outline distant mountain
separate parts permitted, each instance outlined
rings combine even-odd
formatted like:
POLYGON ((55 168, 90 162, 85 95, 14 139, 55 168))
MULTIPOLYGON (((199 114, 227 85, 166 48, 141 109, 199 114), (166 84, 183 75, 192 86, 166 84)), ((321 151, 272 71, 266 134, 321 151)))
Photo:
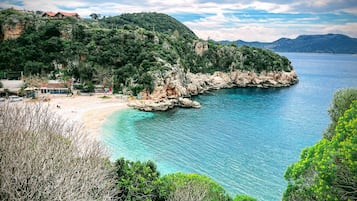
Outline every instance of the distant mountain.
POLYGON ((221 41, 222 44, 234 43, 240 46, 244 45, 263 48, 269 49, 278 52, 301 52, 324 53, 336 53, 357 54, 357 38, 352 38, 348 36, 340 34, 326 34, 324 35, 303 35, 299 36, 295 39, 282 38, 273 42, 269 43, 261 42, 247 42, 240 40, 234 42, 226 41, 221 41))

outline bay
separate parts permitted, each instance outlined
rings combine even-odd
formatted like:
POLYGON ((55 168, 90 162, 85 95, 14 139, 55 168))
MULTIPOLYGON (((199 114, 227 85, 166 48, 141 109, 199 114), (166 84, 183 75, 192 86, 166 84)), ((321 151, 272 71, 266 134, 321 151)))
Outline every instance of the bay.
POLYGON ((194 98, 202 104, 202 109, 176 109, 166 112, 147 113, 129 109, 115 113, 106 120, 102 127, 101 141, 109 148, 112 160, 122 157, 132 160, 151 160, 156 163, 161 174, 177 172, 197 173, 206 175, 217 181, 233 196, 237 194, 248 194, 255 197, 259 200, 280 200, 287 184, 283 177, 285 171, 288 166, 299 159, 299 154, 304 147, 313 145, 320 139, 329 122, 328 109, 335 91, 342 88, 351 87, 357 87, 357 55, 347 55, 294 53, 280 53, 290 59, 300 79, 298 84, 288 88, 272 89, 238 88, 213 91, 194 98))

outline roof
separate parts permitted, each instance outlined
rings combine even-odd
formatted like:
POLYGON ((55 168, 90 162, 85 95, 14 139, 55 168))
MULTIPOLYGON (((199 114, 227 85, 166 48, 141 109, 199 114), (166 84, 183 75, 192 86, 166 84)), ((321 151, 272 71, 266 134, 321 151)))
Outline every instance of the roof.
POLYGON ((69 88, 64 86, 67 86, 63 83, 56 83, 58 84, 54 83, 46 83, 48 84, 44 84, 40 87, 43 88, 69 88))
POLYGON ((49 11, 42 14, 42 16, 48 15, 47 16, 53 17, 57 14, 54 12, 49 11))
POLYGON ((64 12, 61 11, 56 13, 51 11, 50 11, 43 13, 42 16, 43 17, 47 16, 52 17, 59 17, 57 16, 61 15, 65 17, 75 17, 79 18, 79 14, 78 13, 64 12))
POLYGON ((1 83, 2 81, 3 87, 4 88, 10 89, 14 89, 21 88, 23 86, 24 82, 25 81, 19 80, 0 80, 1 83))
POLYGON ((79 16, 78 13, 63 12, 59 12, 55 15, 62 14, 63 16, 70 17, 78 17, 79 16))
POLYGON ((69 85, 70 87, 70 81, 65 82, 56 80, 50 80, 46 83, 42 83, 41 85, 41 88, 68 88, 69 85))

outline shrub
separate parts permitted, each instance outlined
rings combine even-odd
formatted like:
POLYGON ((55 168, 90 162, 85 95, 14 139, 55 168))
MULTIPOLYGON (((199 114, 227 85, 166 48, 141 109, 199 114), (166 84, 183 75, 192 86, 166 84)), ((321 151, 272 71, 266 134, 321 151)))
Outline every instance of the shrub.
POLYGON ((285 173, 285 179, 288 180, 288 186, 283 196, 283 200, 305 200, 348 201, 357 199, 357 159, 357 145, 357 100, 355 100, 339 119, 336 124, 335 133, 331 139, 324 138, 311 147, 306 148, 302 151, 300 161, 290 166, 285 173))
POLYGON ((77 127, 52 114, 47 107, 35 104, 31 105, 27 104, 18 105, 2 104, 0 108, 0 179, 1 183, 0 188, 0 200, 111 200, 115 194, 115 180, 109 168, 108 161, 103 158, 103 151, 99 145, 86 139, 85 134, 77 127))
POLYGON ((119 158, 115 163, 115 170, 118 178, 117 183, 117 187, 119 191, 118 197, 122 200, 157 200, 158 196, 159 180, 159 173, 156 169, 156 165, 152 161, 142 162, 135 162, 126 160, 123 158, 119 158))
POLYGON ((327 130, 325 131, 324 136, 325 138, 330 139, 335 135, 335 130, 337 123, 338 120, 349 107, 353 100, 357 100, 357 88, 349 88, 347 89, 342 89, 335 92, 332 103, 328 112, 329 112, 330 117, 331 121, 327 130))
POLYGON ((246 195, 238 195, 232 200, 235 201, 256 201, 258 200, 254 198, 246 195))
POLYGON ((212 201, 210 200, 220 201, 231 200, 231 198, 229 197, 221 186, 211 179, 203 175, 193 174, 176 173, 174 174, 170 174, 165 176, 161 178, 161 185, 160 194, 161 198, 171 201, 185 200, 186 201, 212 201))

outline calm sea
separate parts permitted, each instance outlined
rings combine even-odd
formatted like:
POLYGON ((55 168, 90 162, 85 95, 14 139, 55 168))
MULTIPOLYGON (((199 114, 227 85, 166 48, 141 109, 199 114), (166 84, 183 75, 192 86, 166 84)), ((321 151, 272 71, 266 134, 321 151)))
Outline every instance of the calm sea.
POLYGON ((287 53, 282 53, 289 58, 298 74, 300 81, 297 85, 288 88, 274 89, 239 88, 214 91, 194 98, 202 104, 202 109, 176 109, 166 112, 147 113, 129 109, 114 114, 108 118, 102 127, 102 141, 111 151, 111 156, 113 160, 120 157, 124 157, 131 160, 152 160, 156 163, 161 174, 180 172, 197 173, 207 175, 221 184, 231 195, 240 194, 248 194, 262 200, 271 201, 280 200, 286 185, 283 176, 285 171, 288 166, 299 159, 299 153, 304 147, 312 145, 320 139, 329 122, 328 109, 335 90, 348 87, 357 87, 357 55, 351 55, 287 53))

